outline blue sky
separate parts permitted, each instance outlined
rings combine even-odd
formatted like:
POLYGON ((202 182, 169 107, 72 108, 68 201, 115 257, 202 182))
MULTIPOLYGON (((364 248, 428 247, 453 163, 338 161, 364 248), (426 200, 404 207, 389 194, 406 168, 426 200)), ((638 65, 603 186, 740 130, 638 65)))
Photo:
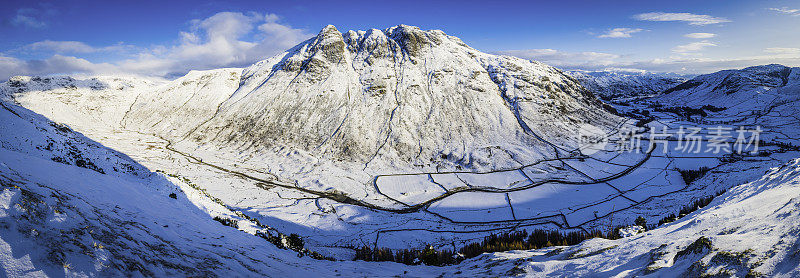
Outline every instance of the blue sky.
POLYGON ((126 73, 161 76, 177 76, 189 70, 234 66, 242 67, 276 54, 315 34, 325 25, 333 24, 341 31, 388 27, 400 24, 416 25, 423 29, 440 29, 463 40, 471 46, 485 52, 512 55, 537 60, 566 69, 631 69, 661 72, 698 73, 770 63, 800 66, 800 1, 494 1, 465 1, 455 2, 433 1, 368 1, 341 3, 337 1, 137 1, 126 3, 119 1, 63 1, 39 2, 5 1, 0 14, 0 80, 17 74, 98 73, 126 73))

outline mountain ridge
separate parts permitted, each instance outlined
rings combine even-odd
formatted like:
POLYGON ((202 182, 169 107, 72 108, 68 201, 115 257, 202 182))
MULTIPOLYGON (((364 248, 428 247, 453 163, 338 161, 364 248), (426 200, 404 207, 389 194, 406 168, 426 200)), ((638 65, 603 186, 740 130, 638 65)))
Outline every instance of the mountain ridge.
POLYGON ((687 76, 667 73, 636 72, 626 71, 593 71, 573 70, 566 73, 575 78, 585 87, 596 94, 603 99, 610 100, 616 98, 635 97, 655 95, 660 93, 682 83, 687 80, 687 76))

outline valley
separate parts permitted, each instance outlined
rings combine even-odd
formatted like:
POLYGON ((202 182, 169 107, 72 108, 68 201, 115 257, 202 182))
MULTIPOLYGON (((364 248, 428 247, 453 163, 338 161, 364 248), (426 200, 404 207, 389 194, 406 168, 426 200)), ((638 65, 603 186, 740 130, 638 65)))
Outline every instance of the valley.
MULTIPOLYGON (((676 275, 687 271, 710 272, 721 266, 739 274, 751 271, 781 271, 798 240, 794 228, 786 222, 797 218, 791 193, 795 191, 800 153, 800 68, 770 65, 723 71, 692 78, 605 76, 586 86, 593 74, 576 78, 540 62, 483 53, 442 32, 401 25, 382 30, 340 32, 329 24, 314 37, 278 55, 246 67, 191 72, 175 80, 122 76, 17 76, 0 85, 4 118, 0 171, 7 200, 21 200, 22 211, 60 217, 62 209, 82 217, 81 224, 101 231, 103 226, 140 226, 138 235, 118 229, 107 233, 126 234, 130 244, 89 236, 93 242, 112 246, 113 254, 91 253, 130 261, 110 263, 118 270, 137 268, 146 276, 185 274, 209 275, 202 265, 209 261, 243 273, 290 273, 295 268, 328 276, 338 267, 353 276, 368 264, 380 265, 368 275, 385 276, 411 272, 422 276, 510 275, 508 271, 582 275, 601 270, 609 275, 636 274, 676 275), (349 261, 360 247, 396 249, 459 248, 493 234, 516 231, 605 232, 632 226, 640 217, 646 221, 645 230, 617 240, 593 239, 574 246, 550 246, 544 249, 486 254, 443 268, 349 261), (731 243, 773 228, 787 232, 765 236, 772 246, 731 243), (663 222, 691 202, 713 197, 710 207, 663 222), (156 250, 151 261, 119 251, 134 245, 139 249, 156 250), (168 250, 180 250, 192 259, 173 266, 168 250), (592 86, 604 87, 606 103, 596 98, 592 86), (725 254, 739 258, 738 265, 716 258, 725 254), (266 260, 282 262, 276 269, 261 268, 266 260), (47 169, 53 175, 32 175, 32 169, 47 169), (121 208, 109 200, 126 200, 125 194, 132 196, 121 208), (27 207, 31 195, 44 207, 27 207), (300 247, 289 242, 289 234, 302 239, 300 247), (151 273, 150 265, 169 266, 151 273), (761 208, 754 201, 770 197, 761 208), (680 251, 698 243, 698 250, 680 251), (587 145, 585 131, 595 140, 587 145), (181 227, 179 234, 168 227, 181 227)), ((48 229, 49 222, 16 215, 29 234, 48 229)), ((45 233, 50 241, 89 250, 80 234, 73 242, 58 242, 55 230, 45 233)), ((80 268, 91 269, 92 259, 86 259, 80 268)))

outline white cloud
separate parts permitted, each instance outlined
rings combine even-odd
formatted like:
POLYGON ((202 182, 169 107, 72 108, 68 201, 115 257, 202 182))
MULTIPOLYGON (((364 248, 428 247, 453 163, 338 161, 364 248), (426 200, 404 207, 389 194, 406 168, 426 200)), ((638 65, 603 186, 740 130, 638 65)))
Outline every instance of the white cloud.
POLYGON ((510 50, 497 52, 497 54, 514 56, 526 59, 539 61, 552 66, 568 68, 601 68, 619 64, 617 60, 622 57, 620 55, 596 52, 564 52, 551 49, 529 49, 527 50, 510 50))
POLYGON ((684 35, 684 37, 696 39, 706 39, 716 37, 716 34, 710 33, 691 33, 684 35))
POLYGON ((649 72, 649 71, 641 69, 631 68, 622 68, 611 67, 603 69, 603 71, 614 72, 632 73, 639 74, 644 74, 649 72))
POLYGON ((117 71, 117 67, 113 65, 105 63, 93 63, 84 59, 68 56, 64 56, 56 54, 47 59, 41 60, 22 60, 11 57, 0 56, 0 81, 15 75, 44 75, 56 73, 70 74, 75 73, 111 73, 117 71))
POLYGON ((791 54, 800 55, 800 48, 791 48, 777 47, 773 47, 771 48, 767 48, 763 51, 767 53, 778 54, 791 54))
POLYGON ((26 49, 35 50, 39 50, 52 51, 58 53, 84 53, 95 52, 95 48, 92 47, 82 42, 74 41, 58 41, 44 40, 46 41, 41 41, 30 44, 25 47, 26 49))
POLYGON ((278 23, 279 17, 273 14, 222 12, 205 19, 191 21, 191 32, 180 32, 180 44, 171 47, 161 46, 152 48, 149 52, 141 53, 138 58, 125 60, 119 63, 122 68, 137 72, 148 72, 159 75, 181 74, 193 69, 207 69, 223 67, 239 67, 248 65, 267 58, 293 46, 312 35, 302 30, 278 23))
POLYGON ((60 41, 44 40, 27 45, 21 49, 28 51, 38 51, 62 54, 69 53, 89 53, 127 50, 135 48, 132 46, 119 44, 103 47, 93 47, 85 43, 77 41, 60 41))
POLYGON ((597 37, 601 38, 630 38, 633 33, 635 33, 643 31, 643 29, 635 28, 615 28, 605 31, 607 32, 603 34, 597 37))
POLYGON ((686 22, 691 25, 706 25, 723 23, 727 22, 731 22, 729 19, 707 15, 703 15, 688 13, 676 13, 654 12, 648 13, 638 14, 634 16, 634 19, 646 21, 658 21, 662 22, 671 21, 679 21, 686 22))
POLYGON ((800 16, 800 9, 791 9, 787 7, 783 7, 779 8, 768 8, 768 10, 776 11, 777 12, 794 16, 800 16))
POLYGON ((22 27, 33 28, 39 29, 47 27, 47 23, 41 18, 46 18, 57 14, 56 10, 52 8, 52 5, 41 3, 43 4, 39 4, 39 8, 23 8, 17 9, 13 17, 10 19, 10 23, 14 26, 22 27))
POLYGON ((708 41, 703 41, 699 42, 695 42, 683 45, 681 45, 677 46, 672 49, 672 52, 683 54, 700 51, 708 47, 714 46, 718 46, 717 45, 708 41))
POLYGON ((756 65, 775 64, 782 64, 788 66, 800 66, 800 55, 796 55, 791 57, 776 55, 761 55, 759 56, 748 56, 730 59, 689 58, 656 59, 647 61, 639 61, 634 63, 633 66, 657 72, 701 73, 708 73, 728 69, 742 68, 756 65))
POLYGON ((270 57, 283 51, 312 36, 303 30, 279 23, 279 16, 272 14, 221 12, 210 17, 191 21, 189 31, 178 32, 177 45, 158 45, 145 49, 119 44, 101 47, 94 47, 85 43, 76 41, 41 41, 22 47, 26 51, 47 51, 54 54, 51 58, 40 60, 21 60, 14 58, 0 56, 0 80, 16 75, 70 73, 127 73, 157 76, 172 76, 184 74, 190 70, 198 70, 227 67, 242 67, 270 57), (98 64, 82 59, 61 54, 81 54, 105 51, 131 51, 138 50, 130 58, 113 63, 102 63, 98 64))
POLYGON ((13 75, 17 75, 28 74, 23 70, 26 67, 24 66, 25 62, 15 58, 10 57, 0 56, 0 80, 4 80, 13 75))
POLYGON ((46 27, 46 23, 36 18, 37 13, 38 15, 38 10, 29 8, 22 8, 17 10, 15 16, 11 19, 11 23, 15 26, 21 26, 33 28, 42 28, 46 27))

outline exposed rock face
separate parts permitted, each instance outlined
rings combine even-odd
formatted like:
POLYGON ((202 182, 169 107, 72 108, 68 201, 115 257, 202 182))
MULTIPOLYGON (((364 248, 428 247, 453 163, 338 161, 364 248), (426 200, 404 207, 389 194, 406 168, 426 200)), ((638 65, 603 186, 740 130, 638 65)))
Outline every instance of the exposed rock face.
POLYGON ((215 90, 206 90, 201 77, 194 89, 167 100, 164 96, 173 93, 166 89, 152 97, 140 97, 126 118, 126 123, 135 126, 158 125, 155 118, 166 117, 162 123, 197 123, 191 128, 167 133, 171 136, 205 145, 237 148, 241 151, 255 152, 287 147, 328 159, 364 164, 365 169, 376 164, 406 168, 411 165, 484 170, 516 166, 556 154, 553 145, 572 147, 578 126, 586 123, 607 128, 620 119, 603 110, 602 105, 595 97, 572 79, 553 67, 513 57, 489 55, 469 47, 460 40, 438 30, 424 31, 416 27, 402 25, 383 30, 351 31, 342 34, 333 26, 324 27, 319 34, 282 54, 257 63, 243 71, 239 84, 228 84, 227 73, 211 83, 228 85, 211 87, 215 90), (177 108, 198 95, 209 95, 206 102, 197 102, 191 106, 207 105, 201 109, 207 117, 198 123, 201 114, 151 110, 164 104, 150 105, 155 102, 172 101, 177 108), (187 121, 182 120, 182 114, 193 116, 187 121))

